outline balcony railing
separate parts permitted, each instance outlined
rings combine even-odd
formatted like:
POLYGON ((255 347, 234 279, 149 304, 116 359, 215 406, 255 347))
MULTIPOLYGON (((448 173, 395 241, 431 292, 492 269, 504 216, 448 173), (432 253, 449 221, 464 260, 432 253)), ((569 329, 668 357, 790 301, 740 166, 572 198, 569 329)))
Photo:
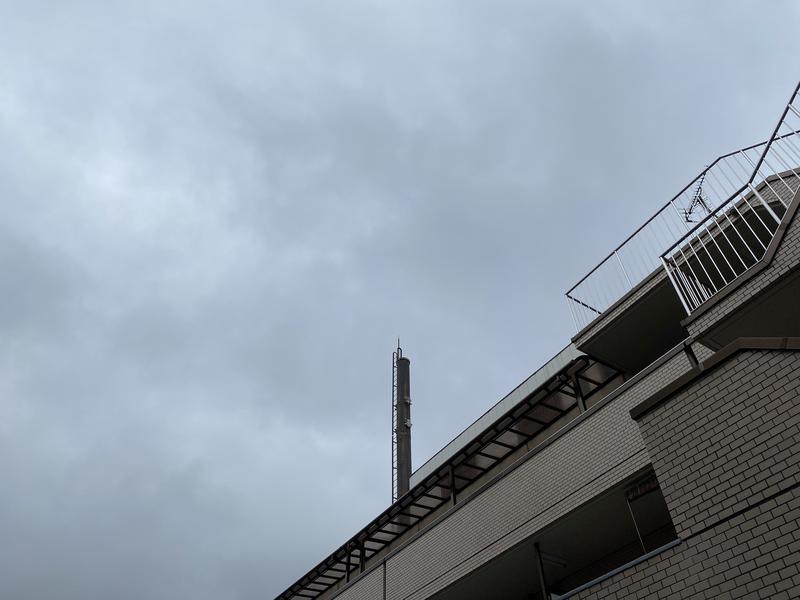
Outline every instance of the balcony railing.
POLYGON ((800 141, 797 130, 800 125, 800 110, 793 105, 798 96, 795 92, 772 138, 758 157, 741 152, 740 164, 751 169, 749 177, 739 186, 735 179, 717 183, 723 191, 730 193, 727 199, 663 252, 660 257, 664 268, 687 314, 691 314, 704 303, 743 274, 764 256, 792 199, 800 186, 800 141))
POLYGON ((576 329, 580 331, 616 302, 660 268, 664 268, 688 314, 739 276, 763 256, 780 219, 800 182, 800 102, 797 97, 800 84, 796 88, 771 137, 766 141, 720 156, 703 170, 567 292, 566 296, 576 329))

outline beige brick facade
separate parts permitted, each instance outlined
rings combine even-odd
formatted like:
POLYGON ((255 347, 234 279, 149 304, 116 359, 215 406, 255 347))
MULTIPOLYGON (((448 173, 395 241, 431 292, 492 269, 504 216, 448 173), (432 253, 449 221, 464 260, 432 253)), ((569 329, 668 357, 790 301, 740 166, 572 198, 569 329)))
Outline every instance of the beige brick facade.
POLYGON ((800 351, 742 351, 640 419, 642 432, 672 516, 683 543, 574 596, 582 600, 657 598, 772 598, 789 600, 800 597, 800 377, 800 351))
POLYGON ((800 531, 797 524, 800 519, 800 490, 794 489, 777 498, 772 498, 652 559, 640 564, 573 597, 576 600, 672 600, 695 599, 722 600, 747 599, 795 600, 800 597, 800 531))

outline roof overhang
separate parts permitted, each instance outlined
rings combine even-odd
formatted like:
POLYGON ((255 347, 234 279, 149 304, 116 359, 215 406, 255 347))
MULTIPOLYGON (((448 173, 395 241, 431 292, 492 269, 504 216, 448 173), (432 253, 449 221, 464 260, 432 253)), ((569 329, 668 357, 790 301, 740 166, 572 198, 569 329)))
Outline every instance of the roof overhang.
POLYGON ((477 421, 482 426, 468 429, 456 438, 459 444, 447 444, 448 452, 442 456, 435 467, 430 466, 410 490, 281 594, 275 600, 317 598, 335 586, 348 582, 365 569, 367 561, 397 541, 433 513, 448 503, 455 504, 457 495, 535 438, 545 433, 577 406, 584 403, 619 375, 618 371, 599 360, 577 353, 556 370, 538 371, 477 421))

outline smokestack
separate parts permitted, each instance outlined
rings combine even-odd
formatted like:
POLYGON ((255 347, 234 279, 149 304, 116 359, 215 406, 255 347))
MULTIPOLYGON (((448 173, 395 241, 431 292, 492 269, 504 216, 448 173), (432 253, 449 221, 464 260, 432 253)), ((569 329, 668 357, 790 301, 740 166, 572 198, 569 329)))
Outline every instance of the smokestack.
POLYGON ((398 343, 398 347, 393 356, 393 413, 392 450, 393 470, 392 477, 393 481, 392 502, 409 491, 411 472, 411 410, 410 387, 410 360, 402 355, 402 350, 398 343))
POLYGON ((397 413, 397 456, 398 478, 398 498, 409 490, 411 472, 411 410, 410 387, 410 362, 408 358, 400 356, 397 362, 397 384, 398 388, 396 409, 397 413))

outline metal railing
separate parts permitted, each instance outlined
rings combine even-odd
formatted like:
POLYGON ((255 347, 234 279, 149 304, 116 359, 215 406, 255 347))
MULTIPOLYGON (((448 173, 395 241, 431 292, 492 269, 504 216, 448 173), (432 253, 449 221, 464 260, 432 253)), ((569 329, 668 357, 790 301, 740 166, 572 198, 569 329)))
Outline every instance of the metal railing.
POLYGON ((691 313, 725 287, 733 282, 763 257, 778 228, 782 217, 800 185, 800 140, 797 133, 800 128, 800 101, 798 97, 798 85, 767 144, 758 152, 754 149, 737 153, 725 163, 730 176, 723 180, 717 179, 712 183, 723 194, 729 194, 727 199, 708 214, 689 231, 677 240, 661 254, 660 260, 687 314, 691 313))
MULTIPOLYGON (((800 162, 800 108, 797 104, 798 85, 774 133, 768 140, 718 157, 572 287, 565 293, 576 330, 581 330, 639 284, 660 269, 665 267, 688 313, 711 295, 724 279, 729 283, 742 269, 732 268, 724 277, 715 279, 709 286, 709 278, 693 278, 686 282, 682 281, 695 265, 690 257, 684 261, 680 255, 673 263, 670 251, 677 249, 687 250, 680 243, 692 239, 691 246, 701 250, 699 234, 708 235, 705 229, 733 235, 734 231, 725 229, 738 213, 748 213, 751 219, 762 218, 762 212, 773 209, 758 187, 763 187, 757 180, 767 183, 766 191, 779 197, 785 206, 787 192, 785 172, 795 176, 794 169, 800 162), (722 219, 718 227, 709 221, 716 215, 722 219), (752 207, 762 207, 751 214, 752 207), (687 296, 693 299, 685 303, 687 296)), ((718 252, 718 262, 736 254, 730 250, 718 252)), ((748 248, 756 243, 745 236, 748 248)), ((763 234, 750 234, 762 241, 763 234)), ((742 227, 751 222, 746 219, 741 222, 742 227)), ((716 237, 708 243, 721 242, 716 237)), ((737 251, 749 251, 738 247, 737 251)))

